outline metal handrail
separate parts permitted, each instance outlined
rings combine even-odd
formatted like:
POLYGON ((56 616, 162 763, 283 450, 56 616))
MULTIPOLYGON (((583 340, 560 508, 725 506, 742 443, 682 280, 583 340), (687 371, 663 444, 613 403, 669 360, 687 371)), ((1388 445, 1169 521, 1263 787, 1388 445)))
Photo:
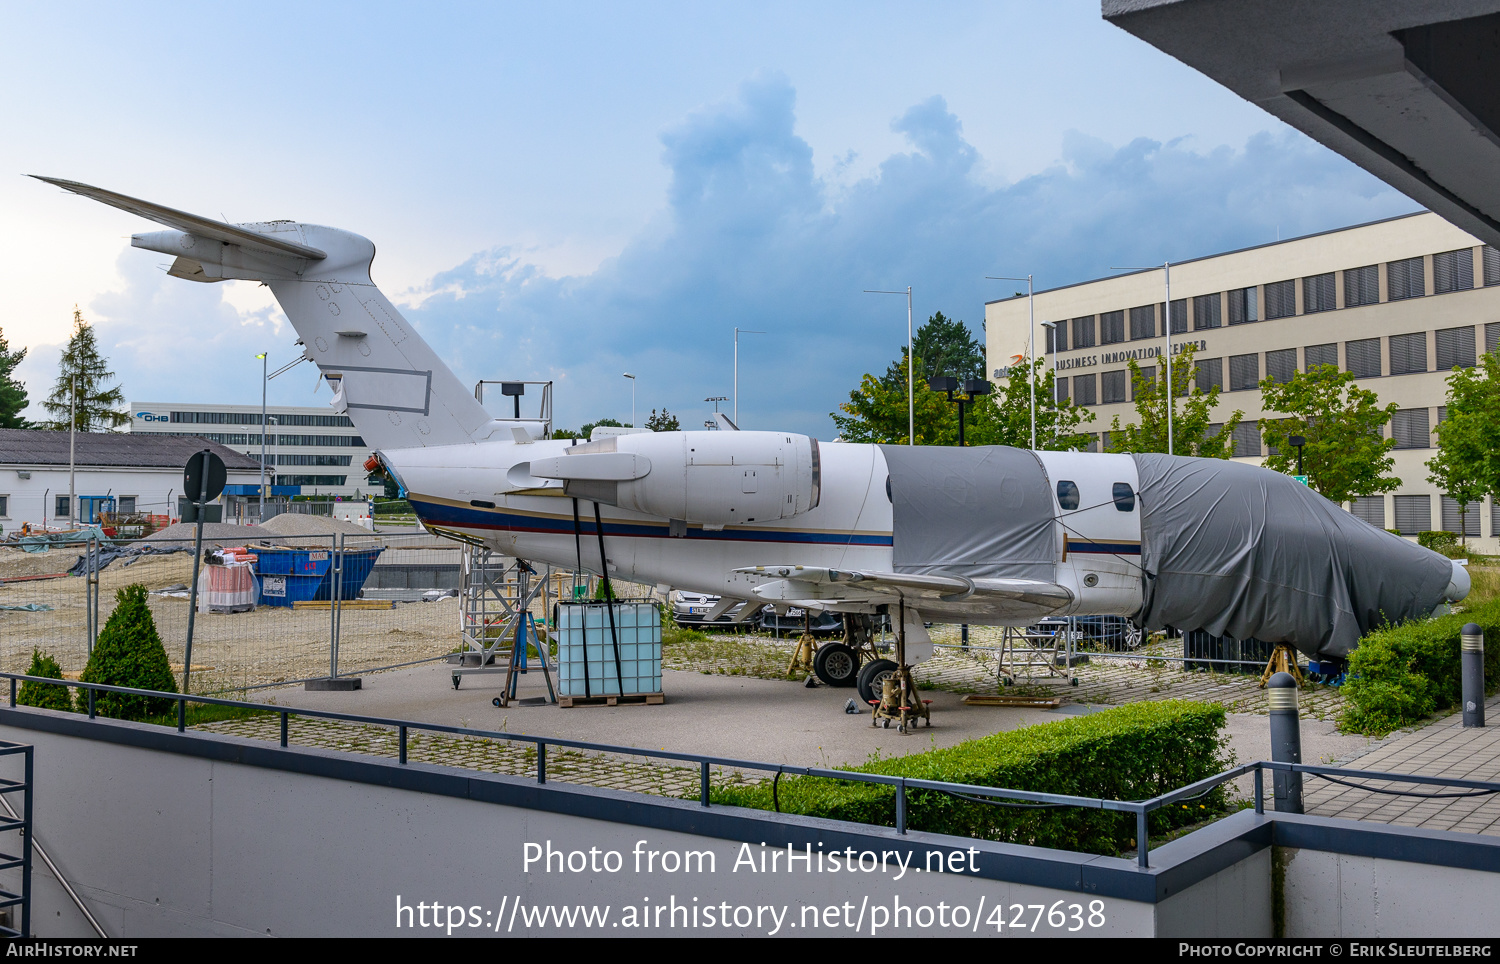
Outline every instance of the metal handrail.
POLYGON ((288 747, 288 719, 293 716, 336 720, 394 728, 398 735, 398 763, 408 765, 408 733, 411 729, 534 744, 537 749, 536 783, 546 783, 546 746, 695 763, 699 765, 700 805, 709 808, 710 766, 774 772, 894 787, 896 794, 896 833, 907 835, 907 793, 912 790, 925 790, 996 799, 1014 799, 1036 804, 1106 810, 1135 814, 1137 863, 1142 868, 1149 868, 1148 814, 1183 800, 1200 797, 1221 784, 1247 774, 1254 775, 1254 810, 1264 814, 1264 772, 1269 770, 1430 785, 1456 786, 1500 792, 1500 782, 1481 781, 1357 770, 1262 760, 1241 765, 1146 800, 1120 800, 973 785, 808 766, 804 767, 662 749, 657 750, 459 726, 276 705, 0 672, 0 678, 10 680, 10 707, 17 707, 17 683, 28 682, 82 689, 88 692, 88 717, 94 720, 96 691, 171 700, 177 703, 177 731, 186 733, 185 710, 187 702, 240 708, 280 715, 280 746, 288 747))

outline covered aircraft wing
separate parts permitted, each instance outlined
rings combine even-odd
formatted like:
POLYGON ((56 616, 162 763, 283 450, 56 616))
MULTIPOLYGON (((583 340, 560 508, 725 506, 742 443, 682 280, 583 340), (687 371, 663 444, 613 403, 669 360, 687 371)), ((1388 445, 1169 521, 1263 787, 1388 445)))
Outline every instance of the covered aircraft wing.
POLYGON ((1238 462, 1138 453, 1145 589, 1141 621, 1150 630, 1168 627, 1292 644, 1308 656, 1345 656, 1355 648, 1360 637, 1377 626, 1428 614, 1447 599, 1461 598, 1468 583, 1447 558, 1362 521, 1290 477, 1238 462), (1463 580, 1463 592, 1449 586, 1455 579, 1463 580))
POLYGON ((1073 595, 1068 589, 1055 583, 1031 579, 916 574, 784 565, 737 568, 736 573, 767 580, 753 590, 756 596, 767 601, 790 602, 894 602, 901 598, 920 609, 923 599, 935 603, 973 602, 990 604, 986 608, 1011 611, 1016 615, 1044 615, 1061 610, 1073 602, 1073 595))

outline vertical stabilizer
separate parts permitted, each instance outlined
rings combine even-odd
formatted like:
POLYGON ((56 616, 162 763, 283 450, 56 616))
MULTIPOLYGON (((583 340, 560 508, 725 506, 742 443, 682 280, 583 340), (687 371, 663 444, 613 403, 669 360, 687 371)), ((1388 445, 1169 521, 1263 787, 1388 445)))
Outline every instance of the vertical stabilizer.
POLYGON ((288 221, 231 225, 75 182, 41 178, 49 183, 169 226, 172 230, 135 235, 131 245, 175 257, 170 275, 192 281, 253 280, 268 284, 301 339, 306 357, 316 363, 333 389, 333 411, 347 415, 371 448, 388 449, 458 444, 486 438, 495 428, 489 415, 374 284, 369 274, 376 247, 367 238, 339 229, 288 221))

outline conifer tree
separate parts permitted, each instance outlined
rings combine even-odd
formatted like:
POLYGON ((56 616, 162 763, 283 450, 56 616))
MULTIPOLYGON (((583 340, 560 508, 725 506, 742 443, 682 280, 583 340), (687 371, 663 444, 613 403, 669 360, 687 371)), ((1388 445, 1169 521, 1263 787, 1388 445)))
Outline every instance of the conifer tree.
POLYGON ((108 362, 100 355, 93 328, 81 317, 81 312, 75 306, 73 334, 60 360, 60 373, 51 395, 42 405, 54 417, 44 426, 56 430, 68 430, 70 413, 74 427, 79 431, 112 430, 129 422, 129 413, 118 407, 126 401, 120 386, 104 387, 114 379, 114 373, 108 370, 108 362))
POLYGON ((0 332, 0 428, 27 428, 31 426, 21 415, 29 403, 24 384, 16 380, 13 375, 14 369, 27 356, 27 349, 23 348, 11 351, 1 329, 0 332))
MULTIPOLYGON (((92 653, 80 681, 172 693, 178 692, 169 662, 148 605, 148 594, 144 585, 134 584, 116 591, 116 606, 99 635, 92 653)), ((95 698, 96 712, 105 716, 123 719, 139 720, 169 713, 176 703, 168 699, 101 692, 95 698)))

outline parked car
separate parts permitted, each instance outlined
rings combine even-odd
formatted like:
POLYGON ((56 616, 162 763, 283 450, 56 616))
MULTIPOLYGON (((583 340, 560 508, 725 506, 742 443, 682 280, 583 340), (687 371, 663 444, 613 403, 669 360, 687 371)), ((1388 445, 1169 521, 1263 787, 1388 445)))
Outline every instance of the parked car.
MULTIPOLYGON (((691 625, 696 626, 705 624, 709 614, 720 602, 720 596, 683 590, 674 590, 669 593, 668 599, 670 611, 674 621, 681 625, 691 625)), ((739 603, 713 621, 717 624, 729 624, 742 610, 745 603, 739 603)))
POLYGON ((1071 617, 1050 617, 1042 620, 1028 628, 1028 632, 1034 635, 1054 636, 1071 631, 1075 633, 1074 643, 1100 643, 1114 650, 1133 650, 1139 648, 1147 638, 1142 628, 1126 617, 1101 615, 1086 615, 1071 617))

